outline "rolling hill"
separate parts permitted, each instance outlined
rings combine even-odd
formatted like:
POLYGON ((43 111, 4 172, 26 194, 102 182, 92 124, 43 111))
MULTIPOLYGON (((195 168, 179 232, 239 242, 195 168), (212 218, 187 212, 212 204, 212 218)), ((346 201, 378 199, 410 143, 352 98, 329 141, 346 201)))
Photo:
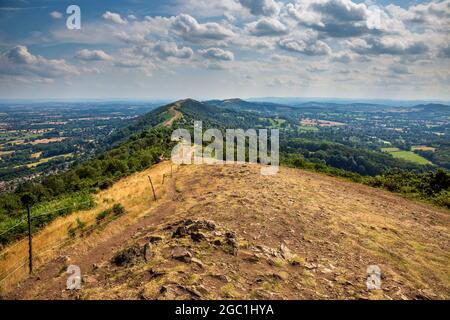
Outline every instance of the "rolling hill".
MULTIPOLYGON (((339 178, 292 168, 283 168, 274 176, 261 176, 259 164, 213 165, 190 165, 174 166, 166 159, 172 145, 169 140, 171 129, 192 125, 194 119, 202 119, 206 126, 247 128, 258 121, 258 116, 245 110, 234 110, 190 99, 186 99, 156 109, 116 133, 115 146, 99 158, 76 167, 67 177, 77 174, 81 185, 93 188, 96 207, 62 216, 47 223, 34 238, 37 272, 28 278, 25 263, 1 284, 1 297, 13 299, 450 299, 449 264, 450 222, 447 210, 409 200, 394 194, 339 178), (65 290, 67 275, 65 271, 70 264, 81 267, 83 281, 81 290, 65 290), (377 264, 382 274, 382 287, 377 290, 367 290, 367 267, 377 264), (157 199, 153 201, 148 176, 153 180, 157 199), (115 206, 123 206, 124 212, 113 216, 115 206), (95 188, 107 177, 109 185, 104 188, 95 188)), ((11 270, 20 259, 27 259, 26 241, 8 245, 0 254, 0 270, 11 270)))

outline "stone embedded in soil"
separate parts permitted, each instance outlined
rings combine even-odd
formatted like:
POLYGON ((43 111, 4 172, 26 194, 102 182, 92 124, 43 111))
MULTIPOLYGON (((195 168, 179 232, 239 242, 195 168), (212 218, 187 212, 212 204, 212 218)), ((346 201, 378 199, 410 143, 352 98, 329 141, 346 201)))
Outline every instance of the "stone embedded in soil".
POLYGON ((152 247, 151 243, 146 243, 144 246, 144 258, 146 262, 149 262, 152 258, 154 254, 153 253, 152 247))
POLYGON ((290 260, 294 257, 289 248, 283 243, 280 246, 280 251, 282 258, 286 260, 290 260))
POLYGON ((130 247, 123 250, 118 253, 112 258, 112 262, 116 265, 119 266, 123 266, 125 265, 134 263, 142 257, 143 253, 141 248, 137 245, 134 245, 130 247))
POLYGON ((204 265, 202 261, 196 258, 192 257, 191 260, 192 263, 194 263, 202 268, 204 268, 204 265))
POLYGON ((203 240, 206 240, 206 238, 205 234, 204 234, 200 232, 194 232, 190 234, 191 238, 194 242, 199 242, 203 240))
POLYGON ((156 244, 162 241, 164 239, 161 236, 153 235, 148 238, 149 243, 156 244))
POLYGON ((180 247, 177 247, 173 249, 172 254, 172 258, 183 262, 187 262, 187 263, 191 262, 192 255, 189 251, 185 249, 180 247))

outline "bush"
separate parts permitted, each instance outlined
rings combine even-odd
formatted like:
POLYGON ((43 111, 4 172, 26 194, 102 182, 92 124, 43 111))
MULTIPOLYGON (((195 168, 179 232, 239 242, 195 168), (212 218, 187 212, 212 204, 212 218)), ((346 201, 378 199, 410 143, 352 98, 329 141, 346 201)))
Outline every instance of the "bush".
POLYGON ((115 215, 120 215, 125 213, 125 209, 123 205, 119 203, 118 204, 114 204, 113 209, 112 207, 112 211, 113 211, 115 215))
POLYGON ((98 223, 106 218, 112 211, 111 209, 106 209, 108 210, 105 210, 99 213, 96 217, 96 219, 97 223, 98 223))
POLYGON ((119 203, 118 204, 114 204, 112 208, 107 209, 99 213, 96 217, 97 223, 99 223, 102 221, 111 214, 113 213, 115 217, 123 214, 125 213, 125 209, 123 205, 119 203))

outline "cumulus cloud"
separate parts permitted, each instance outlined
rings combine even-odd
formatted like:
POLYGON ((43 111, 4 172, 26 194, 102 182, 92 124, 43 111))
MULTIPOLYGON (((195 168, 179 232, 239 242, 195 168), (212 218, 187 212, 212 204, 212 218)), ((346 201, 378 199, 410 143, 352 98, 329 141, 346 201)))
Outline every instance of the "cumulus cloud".
POLYGON ((423 42, 418 41, 414 42, 411 42, 405 39, 394 37, 385 37, 381 38, 370 38, 366 40, 362 39, 358 39, 351 42, 350 45, 351 50, 359 54, 366 55, 418 55, 426 53, 429 49, 427 45, 423 42))
POLYGON ((278 15, 280 11, 281 5, 281 4, 273 0, 238 0, 241 5, 249 10, 251 14, 255 15, 270 16, 278 15))
POLYGON ((443 58, 450 58, 450 45, 446 47, 444 47, 439 49, 439 56, 443 58))
POLYGON ((19 45, 0 55, 0 74, 5 75, 14 75, 34 78, 34 80, 43 79, 41 78, 50 79, 74 75, 78 75, 79 73, 76 68, 68 64, 62 59, 47 59, 41 56, 31 54, 26 46, 19 45))
POLYGON ((116 24, 123 25, 127 24, 128 23, 127 20, 123 19, 119 14, 108 11, 102 15, 103 19, 110 21, 116 24))
POLYGON ((256 36, 275 36, 284 35, 288 33, 288 29, 281 22, 276 19, 272 18, 263 18, 255 22, 250 23, 247 25, 247 29, 250 34, 256 36))
POLYGON ((392 15, 403 21, 407 22, 423 24, 438 25, 448 25, 448 21, 450 18, 450 0, 445 0, 443 1, 432 1, 425 3, 420 3, 416 5, 411 6, 408 8, 403 8, 399 6, 391 4, 386 7, 387 11, 392 15))
POLYGON ((84 49, 80 50, 76 53, 75 58, 82 60, 89 61, 107 61, 112 60, 112 57, 103 51, 101 50, 93 50, 84 49))
POLYGON ((207 49, 199 50, 199 53, 204 57, 213 60, 231 61, 234 60, 234 56, 233 52, 225 50, 218 48, 209 48, 207 49))
POLYGON ((363 3, 356 4, 350 0, 313 0, 311 1, 302 1, 295 4, 288 4, 286 8, 288 15, 297 21, 300 25, 308 27, 320 32, 328 36, 337 38, 354 37, 369 34, 377 34, 391 26, 392 28, 392 23, 384 12, 377 7, 369 7, 363 3))
POLYGON ((55 19, 60 19, 64 16, 63 15, 61 12, 57 11, 53 11, 49 13, 50 16, 55 19))
POLYGON ((191 58, 193 54, 193 50, 191 48, 187 47, 178 47, 176 43, 172 42, 159 42, 159 43, 155 45, 153 49, 154 51, 160 58, 165 59, 171 57, 179 58, 182 59, 186 59, 191 58))
POLYGON ((352 55, 348 52, 339 52, 335 54, 331 57, 331 61, 334 62, 338 62, 346 64, 351 62, 353 59, 352 55))
POLYGON ((282 49, 293 52, 304 54, 310 56, 321 56, 330 54, 331 50, 329 46, 324 42, 319 40, 315 41, 311 39, 303 40, 298 40, 290 38, 286 38, 279 41, 278 46, 282 49))
POLYGON ((225 27, 220 24, 214 22, 202 23, 197 22, 197 20, 191 16, 186 14, 181 14, 176 16, 172 23, 172 27, 174 31, 178 34, 184 39, 188 41, 195 42, 199 42, 207 40, 223 40, 233 36, 234 34, 231 30, 225 27))

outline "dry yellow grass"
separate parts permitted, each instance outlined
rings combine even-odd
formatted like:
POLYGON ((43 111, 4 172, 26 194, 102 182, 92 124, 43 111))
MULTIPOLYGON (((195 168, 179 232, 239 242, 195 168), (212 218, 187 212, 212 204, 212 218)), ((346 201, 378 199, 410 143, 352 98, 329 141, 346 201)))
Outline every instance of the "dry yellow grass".
MULTIPOLYGON (((163 162, 144 171, 125 178, 116 183, 109 189, 101 192, 95 196, 95 200, 98 205, 93 209, 85 211, 76 212, 66 217, 58 218, 33 237, 33 251, 35 256, 34 263, 36 269, 58 255, 59 244, 74 246, 74 250, 87 250, 99 241, 103 241, 137 219, 147 214, 154 205, 148 177, 150 175, 156 188, 157 198, 161 198, 165 190, 161 187, 162 175, 170 173, 171 162, 163 162), (128 213, 108 225, 99 235, 93 234, 88 243, 83 239, 76 239, 70 240, 68 236, 68 227, 75 222, 77 218, 87 223, 86 229, 95 224, 97 214, 106 209, 112 207, 114 203, 121 203, 128 213)), ((28 259, 28 241, 24 239, 5 248, 0 254, 0 274, 13 270, 28 259)), ((1 292, 6 292, 13 288, 15 284, 28 276, 28 264, 26 263, 0 284, 1 292)))

